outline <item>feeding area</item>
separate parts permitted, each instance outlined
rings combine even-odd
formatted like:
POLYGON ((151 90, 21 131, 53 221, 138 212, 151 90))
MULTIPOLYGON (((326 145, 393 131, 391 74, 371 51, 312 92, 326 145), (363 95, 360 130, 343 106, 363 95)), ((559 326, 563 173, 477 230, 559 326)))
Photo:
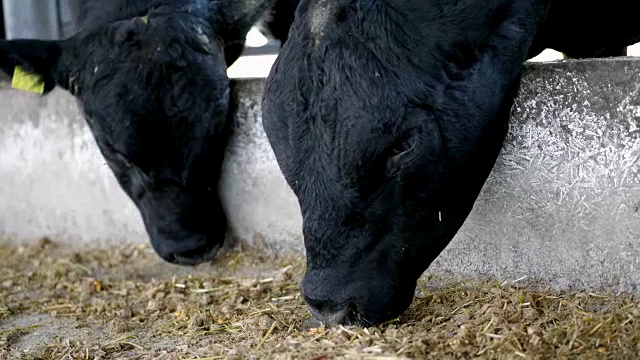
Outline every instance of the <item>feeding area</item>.
POLYGON ((191 270, 163 263, 147 245, 97 250, 76 251, 45 238, 32 246, 0 247, 3 265, 0 276, 0 357, 10 359, 379 359, 529 358, 632 359, 640 352, 640 308, 630 296, 601 292, 548 290, 544 284, 526 279, 506 279, 502 281, 479 279, 462 281, 440 276, 425 276, 420 281, 413 304, 401 317, 380 326, 365 328, 341 326, 327 328, 313 321, 299 295, 298 282, 305 265, 297 256, 272 256, 257 248, 228 248, 217 261, 191 270))
POLYGON ((136 208, 122 192, 100 154, 71 96, 58 90, 44 98, 0 88, 0 229, 2 233, 0 252, 0 358, 15 359, 398 359, 517 358, 634 359, 640 353, 637 291, 640 244, 640 196, 637 85, 640 80, 640 63, 630 58, 527 65, 504 148, 466 224, 421 280, 410 308, 398 318, 377 327, 324 326, 313 320, 299 292, 304 265, 298 202, 281 175, 261 126, 260 98, 264 88, 263 79, 234 81, 232 88, 239 100, 221 182, 222 199, 239 246, 231 246, 210 264, 189 268, 164 263, 150 248, 136 208))
MULTIPOLYGON (((0 43, 0 61, 8 62, 0 73, 0 359, 64 360, 85 359, 637 359, 640 355, 640 158, 640 51, 640 44, 627 48, 628 56, 581 60, 561 59, 562 54, 548 50, 525 64, 502 149, 465 223, 418 281, 416 289, 403 277, 436 251, 440 238, 418 244, 403 230, 401 242, 379 244, 346 226, 341 221, 325 221, 338 229, 332 233, 316 227, 303 238, 302 205, 284 178, 284 162, 297 157, 294 132, 289 126, 278 141, 271 110, 271 143, 266 135, 262 109, 266 78, 278 54, 258 49, 275 45, 256 26, 248 33, 243 55, 227 69, 226 59, 201 69, 173 55, 188 54, 198 59, 217 49, 210 40, 219 37, 232 55, 242 34, 227 30, 218 34, 187 26, 199 14, 190 10, 188 15, 155 9, 113 23, 125 30, 77 38, 62 47, 42 42, 0 43), (184 83, 167 81, 156 68, 139 65, 140 58, 152 65, 171 63, 173 79, 198 79, 182 92, 175 90, 184 83), (407 310, 380 325, 366 322, 397 310, 407 283, 413 300, 407 310), (320 323, 317 318, 338 318, 363 320, 362 326, 320 323), (28 60, 50 68, 55 76, 42 77, 28 60), (81 76, 59 64, 88 64, 81 76), (224 78, 224 69, 231 80, 228 88, 209 86, 224 78), (316 266, 307 272, 306 256, 315 250, 316 266), (209 118, 203 115, 212 103, 223 104, 209 118), (280 141, 280 164, 274 153, 274 142, 280 141), (151 99, 162 99, 167 107, 153 107, 151 99), (138 94, 122 105, 121 94, 138 94), (215 248, 226 235, 224 245, 214 258, 215 248), (351 290, 347 302, 336 299, 351 290), (26 68, 10 62, 27 60, 26 68), (319 289, 314 300, 308 288, 319 289)), ((9 35, 60 38, 72 32, 70 0, 43 8, 6 0, 1 5, 9 35)), ((316 195, 317 204, 336 205, 322 196, 338 181, 301 176, 308 194, 316 195)), ((394 142, 386 165, 409 164, 401 155, 416 149, 413 136, 394 142)), ((405 204, 395 197, 376 220, 423 224, 391 215, 405 204)), ((249 15, 233 0, 229 8, 215 7, 220 22, 249 15)), ((438 209, 435 228, 447 226, 453 212, 438 209)), ((295 172, 314 167, 288 164, 289 181, 298 184, 295 172)), ((304 96, 295 95, 285 102, 293 109, 304 96)), ((330 142, 318 142, 314 148, 335 150, 330 142)), ((328 205, 319 214, 331 219, 333 208, 328 205)), ((398 240, 391 234, 380 241, 398 240)))

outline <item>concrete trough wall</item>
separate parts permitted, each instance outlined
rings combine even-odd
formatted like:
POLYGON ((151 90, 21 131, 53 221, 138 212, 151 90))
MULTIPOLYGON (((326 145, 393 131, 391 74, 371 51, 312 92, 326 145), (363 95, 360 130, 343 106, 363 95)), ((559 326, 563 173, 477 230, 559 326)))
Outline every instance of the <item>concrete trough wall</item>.
MULTIPOLYGON (((538 277, 557 286, 597 287, 612 286, 616 289, 640 293, 640 101, 640 62, 629 57, 612 60, 571 61, 551 64, 530 64, 526 66, 520 94, 514 107, 511 128, 502 153, 471 215, 455 239, 430 270, 464 276, 491 275, 499 278, 538 277)), ((128 242, 147 242, 138 211, 120 189, 101 156, 71 96, 59 90, 45 98, 3 88, 0 92, 0 236, 9 242, 30 242, 44 235, 78 246, 102 246, 128 242)), ((221 191, 234 234, 250 243, 264 242, 274 251, 302 251, 301 218, 296 199, 284 181, 261 126, 260 101, 264 80, 235 81, 234 90, 241 98, 236 118, 235 131, 224 166, 221 191)))

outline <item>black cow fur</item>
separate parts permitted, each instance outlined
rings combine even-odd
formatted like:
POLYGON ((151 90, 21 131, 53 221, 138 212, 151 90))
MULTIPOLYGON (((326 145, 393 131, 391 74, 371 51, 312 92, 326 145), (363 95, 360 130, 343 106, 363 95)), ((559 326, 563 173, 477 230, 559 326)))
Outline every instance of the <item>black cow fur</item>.
MULTIPOLYGON (((627 47, 640 41, 640 22, 636 21, 637 13, 634 6, 626 0, 615 0, 607 2, 590 0, 553 0, 549 14, 542 29, 537 35, 531 48, 528 58, 535 57, 548 48, 564 53, 567 58, 595 58, 617 56, 625 56, 627 47)), ((294 13, 301 0, 278 0, 272 11, 273 21, 267 23, 268 30, 278 39, 287 39, 288 31, 294 19, 294 13)))
POLYGON ((267 17, 266 27, 274 38, 279 39, 282 45, 287 40, 289 30, 295 18, 295 12, 300 0, 277 0, 274 6, 267 17))
MULTIPOLYGON (((598 9, 572 16, 566 4, 581 7, 573 0, 309 0, 301 0, 289 36, 268 77, 262 104, 264 127, 283 174, 300 202, 308 267, 302 282, 302 292, 314 316, 328 323, 378 324, 400 315, 411 302, 418 277, 444 249, 466 219, 500 151, 508 123, 510 110, 517 91, 523 62, 550 46, 573 57, 618 55, 623 48, 639 40, 638 23, 618 24, 610 12, 599 13, 613 17, 599 20, 604 26, 582 34, 578 31, 594 26, 598 9)), ((625 5, 629 14, 634 14, 629 5, 625 5)))
POLYGON ((229 126, 229 81, 226 74, 227 66, 237 59, 248 30, 272 5, 272 1, 236 0, 209 1, 205 0, 87 0, 81 4, 78 21, 79 29, 73 37, 59 41, 25 40, 0 41, 0 68, 11 77, 17 64, 30 72, 39 74, 45 80, 45 95, 57 86, 70 92, 75 96, 102 153, 122 188, 138 207, 154 249, 166 261, 181 264, 198 264, 212 258, 223 241, 228 224, 218 195, 218 183, 229 126))
POLYGON ((564 53, 568 58, 594 58, 599 57, 622 56, 626 55, 626 47, 640 41, 640 23, 637 19, 637 7, 635 3, 624 0, 612 0, 608 1, 594 0, 554 0, 544 26, 536 38, 529 55, 534 56, 546 48, 551 48, 564 53))

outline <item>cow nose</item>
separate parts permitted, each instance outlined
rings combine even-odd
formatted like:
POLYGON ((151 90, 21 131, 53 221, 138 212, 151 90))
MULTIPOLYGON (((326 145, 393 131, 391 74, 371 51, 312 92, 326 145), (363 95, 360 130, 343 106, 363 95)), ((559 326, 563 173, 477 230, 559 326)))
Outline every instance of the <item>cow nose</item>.
POLYGON ((315 299, 307 297, 304 298, 312 315, 319 321, 326 325, 332 326, 345 323, 348 319, 352 312, 352 308, 349 304, 335 305, 330 302, 315 299))
POLYGON ((156 249, 156 251, 161 258, 166 261, 177 265, 188 266, 194 266, 212 260, 216 255, 222 244, 222 239, 215 239, 205 236, 198 235, 188 238, 183 238, 178 241, 161 236, 152 237, 152 243, 156 249))
POLYGON ((169 255, 169 259, 173 258, 171 262, 180 265, 189 266, 193 266, 212 260, 215 256, 219 250, 220 246, 212 246, 206 244, 194 249, 188 249, 180 251, 177 251, 169 255))

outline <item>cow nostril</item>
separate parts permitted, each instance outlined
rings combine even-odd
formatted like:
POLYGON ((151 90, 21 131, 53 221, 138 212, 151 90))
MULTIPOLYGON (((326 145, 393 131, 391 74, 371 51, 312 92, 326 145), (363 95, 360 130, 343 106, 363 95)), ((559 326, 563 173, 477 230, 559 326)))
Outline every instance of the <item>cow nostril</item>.
POLYGON ((314 307, 308 304, 309 309, 314 318, 326 325, 330 326, 342 324, 349 315, 351 307, 349 306, 345 306, 339 309, 334 311, 322 310, 314 307))
POLYGON ((222 245, 224 239, 208 238, 209 237, 201 238, 199 237, 192 241, 187 241, 190 239, 185 239, 182 241, 177 241, 158 236, 151 238, 151 241, 158 255, 164 260, 170 263, 187 266, 194 266, 211 260, 215 257, 222 245))
POLYGON ((359 318, 357 308, 354 303, 349 303, 340 305, 328 306, 329 302, 325 301, 319 301, 307 298, 306 300, 309 310, 315 319, 326 325, 331 326, 343 324, 350 325, 357 323, 359 318))
POLYGON ((192 249, 185 251, 175 252, 169 255, 173 261, 169 261, 179 265, 194 266, 212 260, 215 256, 220 248, 220 244, 210 245, 208 244, 196 249, 192 249))
POLYGON ((326 311, 326 309, 331 307, 328 301, 324 300, 319 300, 315 298, 304 296, 304 298, 308 306, 316 311, 322 312, 326 311))

